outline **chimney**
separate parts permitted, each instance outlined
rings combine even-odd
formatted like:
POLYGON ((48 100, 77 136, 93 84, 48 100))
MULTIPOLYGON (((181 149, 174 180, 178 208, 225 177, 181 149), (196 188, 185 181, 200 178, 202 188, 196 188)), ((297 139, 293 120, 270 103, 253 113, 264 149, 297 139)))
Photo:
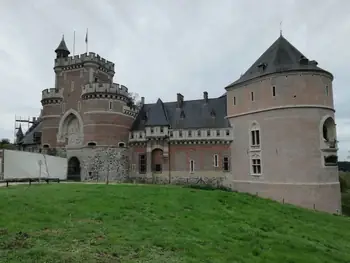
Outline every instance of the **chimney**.
POLYGON ((141 104, 144 105, 145 103, 145 97, 141 97, 141 104))
POLYGON ((182 94, 178 93, 177 94, 177 108, 182 108, 183 107, 184 97, 182 94))
POLYGON ((206 104, 207 102, 208 104, 208 93, 209 92, 205 91, 203 93, 203 98, 206 104))
POLYGON ((36 117, 32 117, 32 122, 35 123, 36 121, 36 117))

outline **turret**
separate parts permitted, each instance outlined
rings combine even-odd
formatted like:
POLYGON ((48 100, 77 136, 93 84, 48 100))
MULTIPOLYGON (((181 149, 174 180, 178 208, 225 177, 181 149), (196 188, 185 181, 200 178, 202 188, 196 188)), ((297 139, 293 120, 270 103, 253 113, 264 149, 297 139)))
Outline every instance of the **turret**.
POLYGON ((56 49, 55 51, 57 55, 56 57, 59 58, 65 58, 69 56, 70 52, 67 47, 64 39, 64 36, 63 36, 61 41, 59 45, 56 49))

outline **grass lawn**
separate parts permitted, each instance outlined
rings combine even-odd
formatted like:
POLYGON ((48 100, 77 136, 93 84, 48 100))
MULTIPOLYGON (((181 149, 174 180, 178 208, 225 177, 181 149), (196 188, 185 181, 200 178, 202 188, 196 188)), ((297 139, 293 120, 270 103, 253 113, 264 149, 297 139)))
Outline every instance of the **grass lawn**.
POLYGON ((288 205, 283 205, 249 195, 220 191, 199 190, 172 186, 159 186, 72 184, 52 184, 48 185, 23 185, 0 189, 0 262, 58 262, 150 262, 155 263, 162 262, 206 262, 210 263, 259 262, 294 263, 350 262, 350 218, 305 210, 288 205))

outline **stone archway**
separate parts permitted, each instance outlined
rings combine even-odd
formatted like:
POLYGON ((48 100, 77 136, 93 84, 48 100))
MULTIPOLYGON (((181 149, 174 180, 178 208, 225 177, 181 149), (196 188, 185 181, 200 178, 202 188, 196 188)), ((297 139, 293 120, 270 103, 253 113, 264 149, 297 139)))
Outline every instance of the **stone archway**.
POLYGON ((163 169, 163 150, 157 148, 153 150, 151 156, 152 168, 152 172, 157 173, 162 173, 163 169))
POLYGON ((72 157, 68 160, 67 175, 67 180, 74 181, 81 181, 81 168, 79 159, 76 157, 72 157))

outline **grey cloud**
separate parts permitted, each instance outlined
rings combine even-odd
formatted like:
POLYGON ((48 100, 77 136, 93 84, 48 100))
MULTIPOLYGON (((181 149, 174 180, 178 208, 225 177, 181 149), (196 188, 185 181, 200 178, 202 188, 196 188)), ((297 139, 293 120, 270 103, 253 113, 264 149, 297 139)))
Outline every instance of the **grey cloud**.
MULTIPOLYGON (((2 81, 0 103, 0 116, 4 130, 12 132, 14 115, 37 115, 40 110, 40 102, 41 90, 53 87, 54 83, 53 63, 54 53, 63 33, 71 53, 73 44, 73 31, 76 30, 76 54, 85 52, 85 31, 89 27, 89 49, 114 62, 116 69, 115 81, 126 85, 132 91, 145 96, 147 102, 155 102, 159 96, 165 101, 175 100, 177 92, 181 92, 188 99, 199 98, 204 90, 208 91, 210 96, 220 96, 225 92, 224 87, 238 78, 279 35, 279 25, 281 20, 285 37, 308 57, 317 60, 320 66, 332 72, 335 76, 334 84, 336 115, 339 119, 338 128, 342 159, 346 157, 346 149, 350 149, 350 143, 346 138, 350 132, 347 102, 350 92, 347 88, 350 78, 347 68, 350 55, 347 38, 350 27, 350 20, 348 13, 350 2, 345 0, 334 1, 270 0, 261 1, 249 0, 242 1, 222 0, 217 3, 212 1, 198 0, 165 1, 161 0, 135 0, 131 1, 103 0, 96 1, 90 0, 39 0, 35 1, 3 0, 0 12, 0 23, 7 26, 0 27, 0 74, 2 81)), ((0 137, 5 137, 8 133, 0 129, 0 137)))

